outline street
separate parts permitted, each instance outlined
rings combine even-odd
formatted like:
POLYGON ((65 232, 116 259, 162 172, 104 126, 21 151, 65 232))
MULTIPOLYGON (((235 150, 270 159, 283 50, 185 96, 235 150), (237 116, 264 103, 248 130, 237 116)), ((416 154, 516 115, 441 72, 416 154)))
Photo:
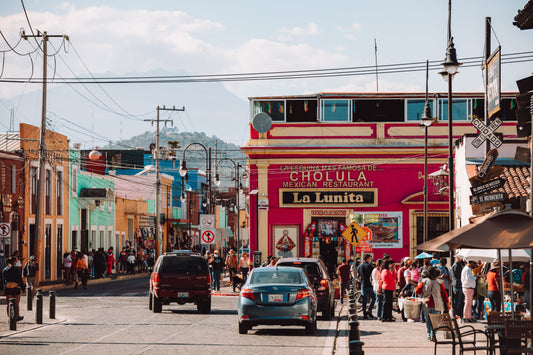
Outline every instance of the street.
POLYGON ((26 311, 26 297, 21 299, 21 313, 26 318, 17 324, 18 332, 10 332, 5 322, 0 327, 0 346, 2 354, 38 353, 43 354, 65 354, 69 353, 104 354, 112 353, 119 354, 177 353, 184 354, 226 353, 239 354, 270 354, 281 351, 286 354, 332 354, 338 320, 326 321, 319 318, 316 336, 306 336, 303 327, 256 327, 246 335, 238 335, 236 306, 238 297, 232 296, 212 296, 212 313, 206 315, 198 314, 195 304, 180 306, 174 303, 163 307, 163 313, 155 314, 148 310, 148 277, 90 285, 87 290, 71 288, 56 290, 57 304, 55 321, 48 318, 48 295, 43 298, 43 326, 35 324, 35 301, 32 311, 26 311))

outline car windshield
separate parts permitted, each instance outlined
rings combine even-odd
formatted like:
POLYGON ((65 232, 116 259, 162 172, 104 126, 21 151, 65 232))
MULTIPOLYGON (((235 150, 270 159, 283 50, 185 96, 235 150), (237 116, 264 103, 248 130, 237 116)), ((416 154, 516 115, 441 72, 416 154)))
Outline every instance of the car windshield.
POLYGON ((318 265, 315 263, 310 263, 294 262, 296 263, 290 262, 286 262, 288 263, 278 263, 279 266, 284 266, 297 267, 303 269, 306 274, 311 275, 320 275, 320 271, 318 265))
POLYGON ((276 271, 272 272, 257 272, 253 274, 250 280, 250 284, 298 284, 302 283, 300 273, 296 272, 282 271, 276 271))
POLYGON ((164 273, 171 273, 190 274, 194 275, 203 274, 207 274, 208 270, 206 262, 200 258, 181 256, 172 256, 164 258, 159 272, 164 273))

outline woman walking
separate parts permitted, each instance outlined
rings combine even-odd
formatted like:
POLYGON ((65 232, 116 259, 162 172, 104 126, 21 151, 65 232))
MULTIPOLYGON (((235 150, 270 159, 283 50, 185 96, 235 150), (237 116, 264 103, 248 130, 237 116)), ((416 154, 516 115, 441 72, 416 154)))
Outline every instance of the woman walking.
POLYGON ((435 337, 430 321, 429 314, 440 314, 450 309, 450 306, 448 296, 442 281, 438 279, 441 273, 437 267, 429 266, 422 274, 422 278, 415 290, 416 293, 423 296, 426 301, 424 302, 423 309, 426 321, 426 328, 428 339, 431 340, 435 337))
POLYGON ((392 315, 392 306, 393 302, 394 292, 396 288, 396 271, 394 267, 394 260, 389 259, 384 262, 383 270, 381 274, 382 278, 382 288, 384 295, 384 302, 382 318, 382 322, 393 322, 396 320, 392 315))
POLYGON ((4 293, 6 297, 7 301, 7 314, 9 319, 9 302, 10 298, 15 298, 15 317, 17 321, 21 321, 24 317, 19 315, 19 305, 21 294, 25 289, 25 285, 20 271, 16 266, 17 258, 13 256, 6 260, 7 265, 2 271, 2 277, 4 289, 4 293))
POLYGON ((82 284, 84 289, 88 288, 87 287, 87 281, 89 276, 89 272, 87 264, 84 257, 82 257, 81 253, 78 253, 78 255, 76 263, 76 269, 78 274, 77 277, 74 288, 77 289, 78 287, 78 281, 81 281, 82 284))
POLYGON ((249 270, 250 261, 247 252, 243 252, 241 257, 239 261, 239 265, 238 265, 242 274, 244 281, 246 281, 249 270))

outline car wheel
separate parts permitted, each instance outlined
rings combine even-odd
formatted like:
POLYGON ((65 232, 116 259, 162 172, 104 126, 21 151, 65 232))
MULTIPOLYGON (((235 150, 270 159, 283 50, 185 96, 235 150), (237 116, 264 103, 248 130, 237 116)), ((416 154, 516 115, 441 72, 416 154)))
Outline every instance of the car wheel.
POLYGON ((311 335, 315 334, 317 323, 316 317, 315 320, 311 323, 310 323, 305 326, 305 330, 306 334, 311 335))
POLYGON ((211 309, 211 297, 208 297, 208 298, 199 302, 197 306, 198 312, 202 314, 206 314, 210 313, 211 309))
POLYGON ((152 305, 153 300, 152 299, 153 297, 151 291, 149 294, 149 310, 152 310, 153 308, 153 303, 152 305))
POLYGON ((152 307, 153 313, 161 313, 162 311, 162 300, 158 297, 154 295, 152 297, 153 303, 152 307))
POLYGON ((244 324, 239 322, 238 327, 239 325, 239 334, 247 334, 248 330, 248 326, 244 324))

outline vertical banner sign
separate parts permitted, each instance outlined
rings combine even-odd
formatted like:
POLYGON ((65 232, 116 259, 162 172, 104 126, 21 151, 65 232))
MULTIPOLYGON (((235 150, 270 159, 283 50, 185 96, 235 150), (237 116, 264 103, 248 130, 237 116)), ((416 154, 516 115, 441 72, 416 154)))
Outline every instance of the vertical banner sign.
POLYGON ((501 96, 501 59, 500 55, 501 47, 498 47, 493 53, 489 59, 487 63, 487 68, 484 69, 487 70, 487 91, 486 95, 487 99, 488 114, 489 118, 491 117, 500 110, 501 96))

